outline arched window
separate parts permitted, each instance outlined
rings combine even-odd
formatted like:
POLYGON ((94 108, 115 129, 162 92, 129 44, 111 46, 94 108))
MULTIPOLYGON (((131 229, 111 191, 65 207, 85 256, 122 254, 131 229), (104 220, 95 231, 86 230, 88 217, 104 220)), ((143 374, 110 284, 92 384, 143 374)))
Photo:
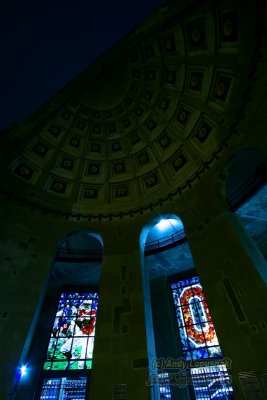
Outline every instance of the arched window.
POLYGON ((58 398, 67 399, 71 391, 72 397, 81 399, 85 398, 86 391, 87 375, 83 375, 84 371, 92 369, 92 364, 98 304, 98 292, 87 289, 74 291, 74 289, 65 290, 61 293, 55 318, 52 329, 43 367, 43 374, 44 378, 40 396, 41 400, 58 398), (65 376, 56 376, 55 371, 64 372, 65 376), (81 376, 76 376, 78 371, 81 376), (77 373, 73 374, 74 370, 77 373))
POLYGON ((200 279, 197 274, 183 227, 182 221, 174 215, 164 215, 152 221, 144 228, 146 233, 143 237, 144 253, 144 266, 147 270, 150 296, 150 304, 153 323, 155 346, 155 360, 150 360, 154 366, 156 378, 152 376, 150 380, 151 385, 156 383, 159 391, 159 398, 176 400, 180 398, 189 399, 231 399, 233 391, 218 339, 207 304, 200 279))
MULTIPOLYGON (((103 243, 101 238, 98 234, 84 231, 77 231, 66 236, 60 241, 48 280, 42 307, 36 326, 28 356, 29 373, 31 382, 31 388, 35 387, 35 393, 32 398, 36 400, 47 400, 88 399, 90 375, 93 363, 93 355, 99 296, 98 289, 100 275, 103 243)), ((24 376, 17 388, 17 394, 22 391, 24 376)))

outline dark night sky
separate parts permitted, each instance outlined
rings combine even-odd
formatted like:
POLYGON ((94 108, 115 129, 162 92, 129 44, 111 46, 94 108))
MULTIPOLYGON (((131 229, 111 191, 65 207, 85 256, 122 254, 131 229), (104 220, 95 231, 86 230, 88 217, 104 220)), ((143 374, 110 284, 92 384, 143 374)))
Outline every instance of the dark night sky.
POLYGON ((0 6, 0 47, 1 51, 0 84, 0 130, 14 122, 20 123, 72 79, 89 64, 139 24, 148 15, 165 0, 117 0, 113 1, 101 0, 94 2, 90 0, 77 0, 72 2, 68 0, 7 0, 0 6))

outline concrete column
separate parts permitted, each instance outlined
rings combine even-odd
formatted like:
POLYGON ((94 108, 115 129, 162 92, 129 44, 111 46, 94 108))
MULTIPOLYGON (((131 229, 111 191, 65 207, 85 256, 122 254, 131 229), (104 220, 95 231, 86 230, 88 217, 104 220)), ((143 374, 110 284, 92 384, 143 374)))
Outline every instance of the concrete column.
POLYGON ((264 271, 266 264, 260 252, 249 236, 236 216, 222 207, 222 203, 206 188, 202 188, 204 196, 195 197, 194 202, 183 215, 183 220, 197 271, 200 276, 217 333, 224 356, 230 359, 232 363, 229 371, 233 378, 233 384, 237 400, 243 398, 238 378, 238 372, 262 370, 266 368, 267 340, 267 325, 266 316, 267 290, 262 277, 258 274, 258 269, 264 271))
POLYGON ((113 391, 120 388, 115 385, 126 385, 127 395, 127 400, 150 399, 150 389, 146 384, 148 377, 148 361, 146 337, 142 275, 139 247, 137 242, 136 250, 130 250, 124 253, 121 247, 121 253, 105 255, 102 262, 102 269, 100 287, 100 299, 97 323, 92 374, 89 385, 89 395, 91 399, 99 400, 112 398, 113 391))

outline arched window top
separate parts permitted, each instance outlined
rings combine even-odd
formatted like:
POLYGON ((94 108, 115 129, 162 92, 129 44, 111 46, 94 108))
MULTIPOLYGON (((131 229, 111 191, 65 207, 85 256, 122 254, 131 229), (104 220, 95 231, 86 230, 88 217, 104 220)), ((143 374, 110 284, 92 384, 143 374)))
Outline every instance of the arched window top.
POLYGON ((103 248, 103 241, 101 236, 97 233, 83 230, 77 230, 66 235, 60 240, 55 257, 54 264, 51 273, 51 278, 55 286, 67 285, 98 285, 100 280, 102 254, 103 248), (91 268, 87 268, 89 264, 91 268))
POLYGON ((61 239, 60 243, 60 247, 64 247, 64 246, 70 249, 81 250, 98 250, 102 249, 103 245, 103 241, 102 237, 98 233, 89 231, 79 230, 80 231, 76 231, 68 233, 65 237, 61 239))
POLYGON ((102 256, 103 243, 103 239, 98 233, 87 231, 76 231, 68 234, 63 238, 61 240, 59 244, 56 259, 69 258, 74 258, 88 260, 92 259, 96 259, 100 260, 102 256))
POLYGON ((185 239, 185 235, 184 228, 183 224, 180 218, 173 214, 164 214, 154 219, 143 228, 141 235, 141 245, 144 249, 145 253, 148 254, 152 252, 161 251, 163 248, 170 247, 174 244, 185 239))

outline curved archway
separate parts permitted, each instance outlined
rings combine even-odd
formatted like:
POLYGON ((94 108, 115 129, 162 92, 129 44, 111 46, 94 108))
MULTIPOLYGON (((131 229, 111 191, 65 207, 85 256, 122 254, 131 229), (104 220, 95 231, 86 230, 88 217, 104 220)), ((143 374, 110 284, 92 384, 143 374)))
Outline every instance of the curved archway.
MULTIPOLYGON (((175 331, 176 327, 175 322, 172 317, 172 303, 170 300, 169 281, 169 277, 193 268, 193 261, 185 234, 182 220, 174 214, 168 213, 163 213, 146 224, 141 233, 140 238, 140 247, 142 263, 143 284, 145 301, 145 310, 147 343, 149 363, 149 370, 150 376, 160 385, 153 385, 151 395, 153 400, 157 400, 161 398, 171 398, 175 399, 182 395, 180 389, 166 385, 166 380, 172 370, 166 370, 159 365, 161 359, 174 358, 178 359, 181 355, 177 346, 175 331), (161 384, 161 379, 165 379, 165 383, 161 384)), ((185 399, 189 398, 186 390, 182 390, 185 399)))
MULTIPOLYGON (((73 395, 85 400, 88 392, 88 384, 92 363, 99 292, 98 288, 100 280, 103 243, 102 237, 97 233, 84 230, 78 230, 67 234, 59 240, 54 262, 51 267, 43 297, 40 301, 40 312, 36 314, 33 323, 34 327, 31 340, 27 356, 29 376, 25 380, 31 381, 31 390, 35 392, 38 398, 43 399, 53 395, 58 396, 61 392, 63 396, 71 389, 73 395)), ((20 397, 20 392, 15 394, 20 397)))
POLYGON ((146 307, 145 309, 149 356, 151 366, 150 373, 154 378, 154 391, 151 399, 166 398, 176 400, 180 398, 188 400, 192 398, 202 398, 213 399, 216 389, 211 387, 215 378, 218 382, 218 386, 227 398, 232 399, 232 389, 229 375, 226 367, 222 362, 222 353, 209 311, 201 282, 195 269, 194 263, 184 231, 182 221, 175 215, 163 214, 146 225, 141 234, 141 243, 143 247, 144 291, 146 307), (173 379, 181 380, 181 375, 189 376, 193 385, 170 385, 173 379), (169 242, 170 235, 181 234, 178 240, 169 242), (149 240, 153 243, 159 242, 161 246, 147 247, 149 240), (210 368, 209 359, 219 359, 210 368), (201 383, 198 377, 202 372, 206 376, 201 383), (198 361, 201 360, 203 369, 200 371, 198 361))

